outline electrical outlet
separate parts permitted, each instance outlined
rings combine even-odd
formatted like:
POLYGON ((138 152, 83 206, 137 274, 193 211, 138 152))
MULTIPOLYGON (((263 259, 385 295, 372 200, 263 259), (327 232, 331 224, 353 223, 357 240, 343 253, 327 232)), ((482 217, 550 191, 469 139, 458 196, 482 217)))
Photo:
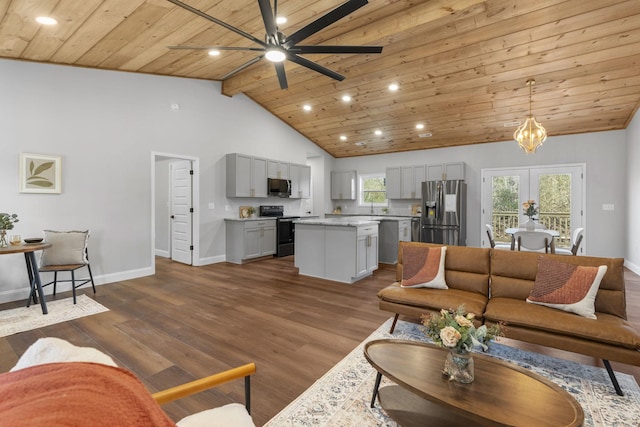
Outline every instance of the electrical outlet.
POLYGON ((614 204, 603 204, 602 206, 602 210, 605 211, 614 211, 614 204))

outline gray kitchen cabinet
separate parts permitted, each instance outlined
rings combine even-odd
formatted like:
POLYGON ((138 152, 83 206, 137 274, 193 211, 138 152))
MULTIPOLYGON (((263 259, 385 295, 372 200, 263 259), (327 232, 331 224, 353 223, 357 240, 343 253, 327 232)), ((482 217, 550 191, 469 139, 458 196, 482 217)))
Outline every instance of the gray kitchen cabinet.
POLYGON ((372 274, 378 267, 378 224, 369 222, 362 225, 350 225, 340 224, 330 220, 316 220, 296 222, 296 252, 294 260, 295 266, 299 268, 299 274, 347 283, 352 283, 372 274))
POLYGON ((229 262, 240 264, 244 261, 265 256, 270 256, 276 253, 276 219, 254 220, 225 220, 226 234, 226 260, 229 262))
POLYGON ((268 160, 268 169, 267 174, 268 178, 288 179, 291 178, 290 171, 290 163, 274 160, 268 160))
POLYGON ((382 219, 379 226, 379 262, 389 264, 396 264, 398 257, 398 247, 400 241, 411 241, 411 219, 405 219, 399 220, 395 219, 382 219))
POLYGON ((403 166, 386 168, 386 185, 387 199, 421 199, 421 184, 425 179, 425 165, 415 165, 413 166, 403 166))
POLYGON ((331 171, 331 200, 356 200, 356 171, 331 171))
POLYGON ((236 153, 231 153, 226 155, 226 193, 227 197, 267 197, 267 159, 236 153))
POLYGON ((427 181, 448 180, 465 180, 465 162, 454 162, 452 163, 445 163, 441 164, 427 165, 427 181))
POLYGON ((377 225, 371 225, 373 226, 358 227, 357 231, 356 252, 356 277, 360 278, 370 274, 378 268, 378 245, 379 234, 377 225))
POLYGON ((296 198, 307 199, 311 197, 311 166, 294 164, 289 164, 289 170, 291 182, 291 198, 296 198))

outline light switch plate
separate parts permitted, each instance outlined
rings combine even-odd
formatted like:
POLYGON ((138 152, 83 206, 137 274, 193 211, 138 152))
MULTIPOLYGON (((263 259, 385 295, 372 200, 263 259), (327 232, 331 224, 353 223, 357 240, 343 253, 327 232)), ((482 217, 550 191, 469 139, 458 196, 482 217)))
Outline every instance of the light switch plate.
POLYGON ((602 210, 605 211, 614 211, 614 204, 603 204, 602 206, 602 210))

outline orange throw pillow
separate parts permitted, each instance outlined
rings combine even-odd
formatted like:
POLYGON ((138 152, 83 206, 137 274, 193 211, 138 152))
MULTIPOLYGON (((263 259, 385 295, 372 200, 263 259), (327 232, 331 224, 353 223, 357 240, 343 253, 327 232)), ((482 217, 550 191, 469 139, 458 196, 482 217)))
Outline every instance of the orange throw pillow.
POLYGON ((526 301, 574 313, 592 319, 596 319, 595 312, 595 298, 601 281, 607 270, 607 266, 582 266, 564 263, 550 259, 542 256, 539 261, 534 287, 526 301))
POLYGON ((440 289, 448 289, 445 279, 445 261, 446 247, 437 247, 407 246, 403 249, 402 259, 403 261, 403 275, 401 283, 401 287, 421 288, 420 287, 440 289))

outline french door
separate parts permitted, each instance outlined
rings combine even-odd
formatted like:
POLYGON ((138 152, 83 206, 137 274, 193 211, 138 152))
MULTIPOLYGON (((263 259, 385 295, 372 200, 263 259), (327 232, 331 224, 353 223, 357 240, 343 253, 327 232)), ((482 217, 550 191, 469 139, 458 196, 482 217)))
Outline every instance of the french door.
POLYGON ((583 227, 585 220, 584 216, 585 190, 584 180, 585 164, 576 164, 507 169, 482 169, 482 215, 481 240, 483 248, 489 246, 485 224, 489 224, 493 227, 495 242, 510 243, 511 237, 505 233, 506 228, 516 228, 527 219, 523 212, 522 204, 529 200, 534 200, 539 211, 536 219, 547 228, 557 230, 560 234, 555 243, 556 247, 571 248, 571 232, 579 227, 583 227))

